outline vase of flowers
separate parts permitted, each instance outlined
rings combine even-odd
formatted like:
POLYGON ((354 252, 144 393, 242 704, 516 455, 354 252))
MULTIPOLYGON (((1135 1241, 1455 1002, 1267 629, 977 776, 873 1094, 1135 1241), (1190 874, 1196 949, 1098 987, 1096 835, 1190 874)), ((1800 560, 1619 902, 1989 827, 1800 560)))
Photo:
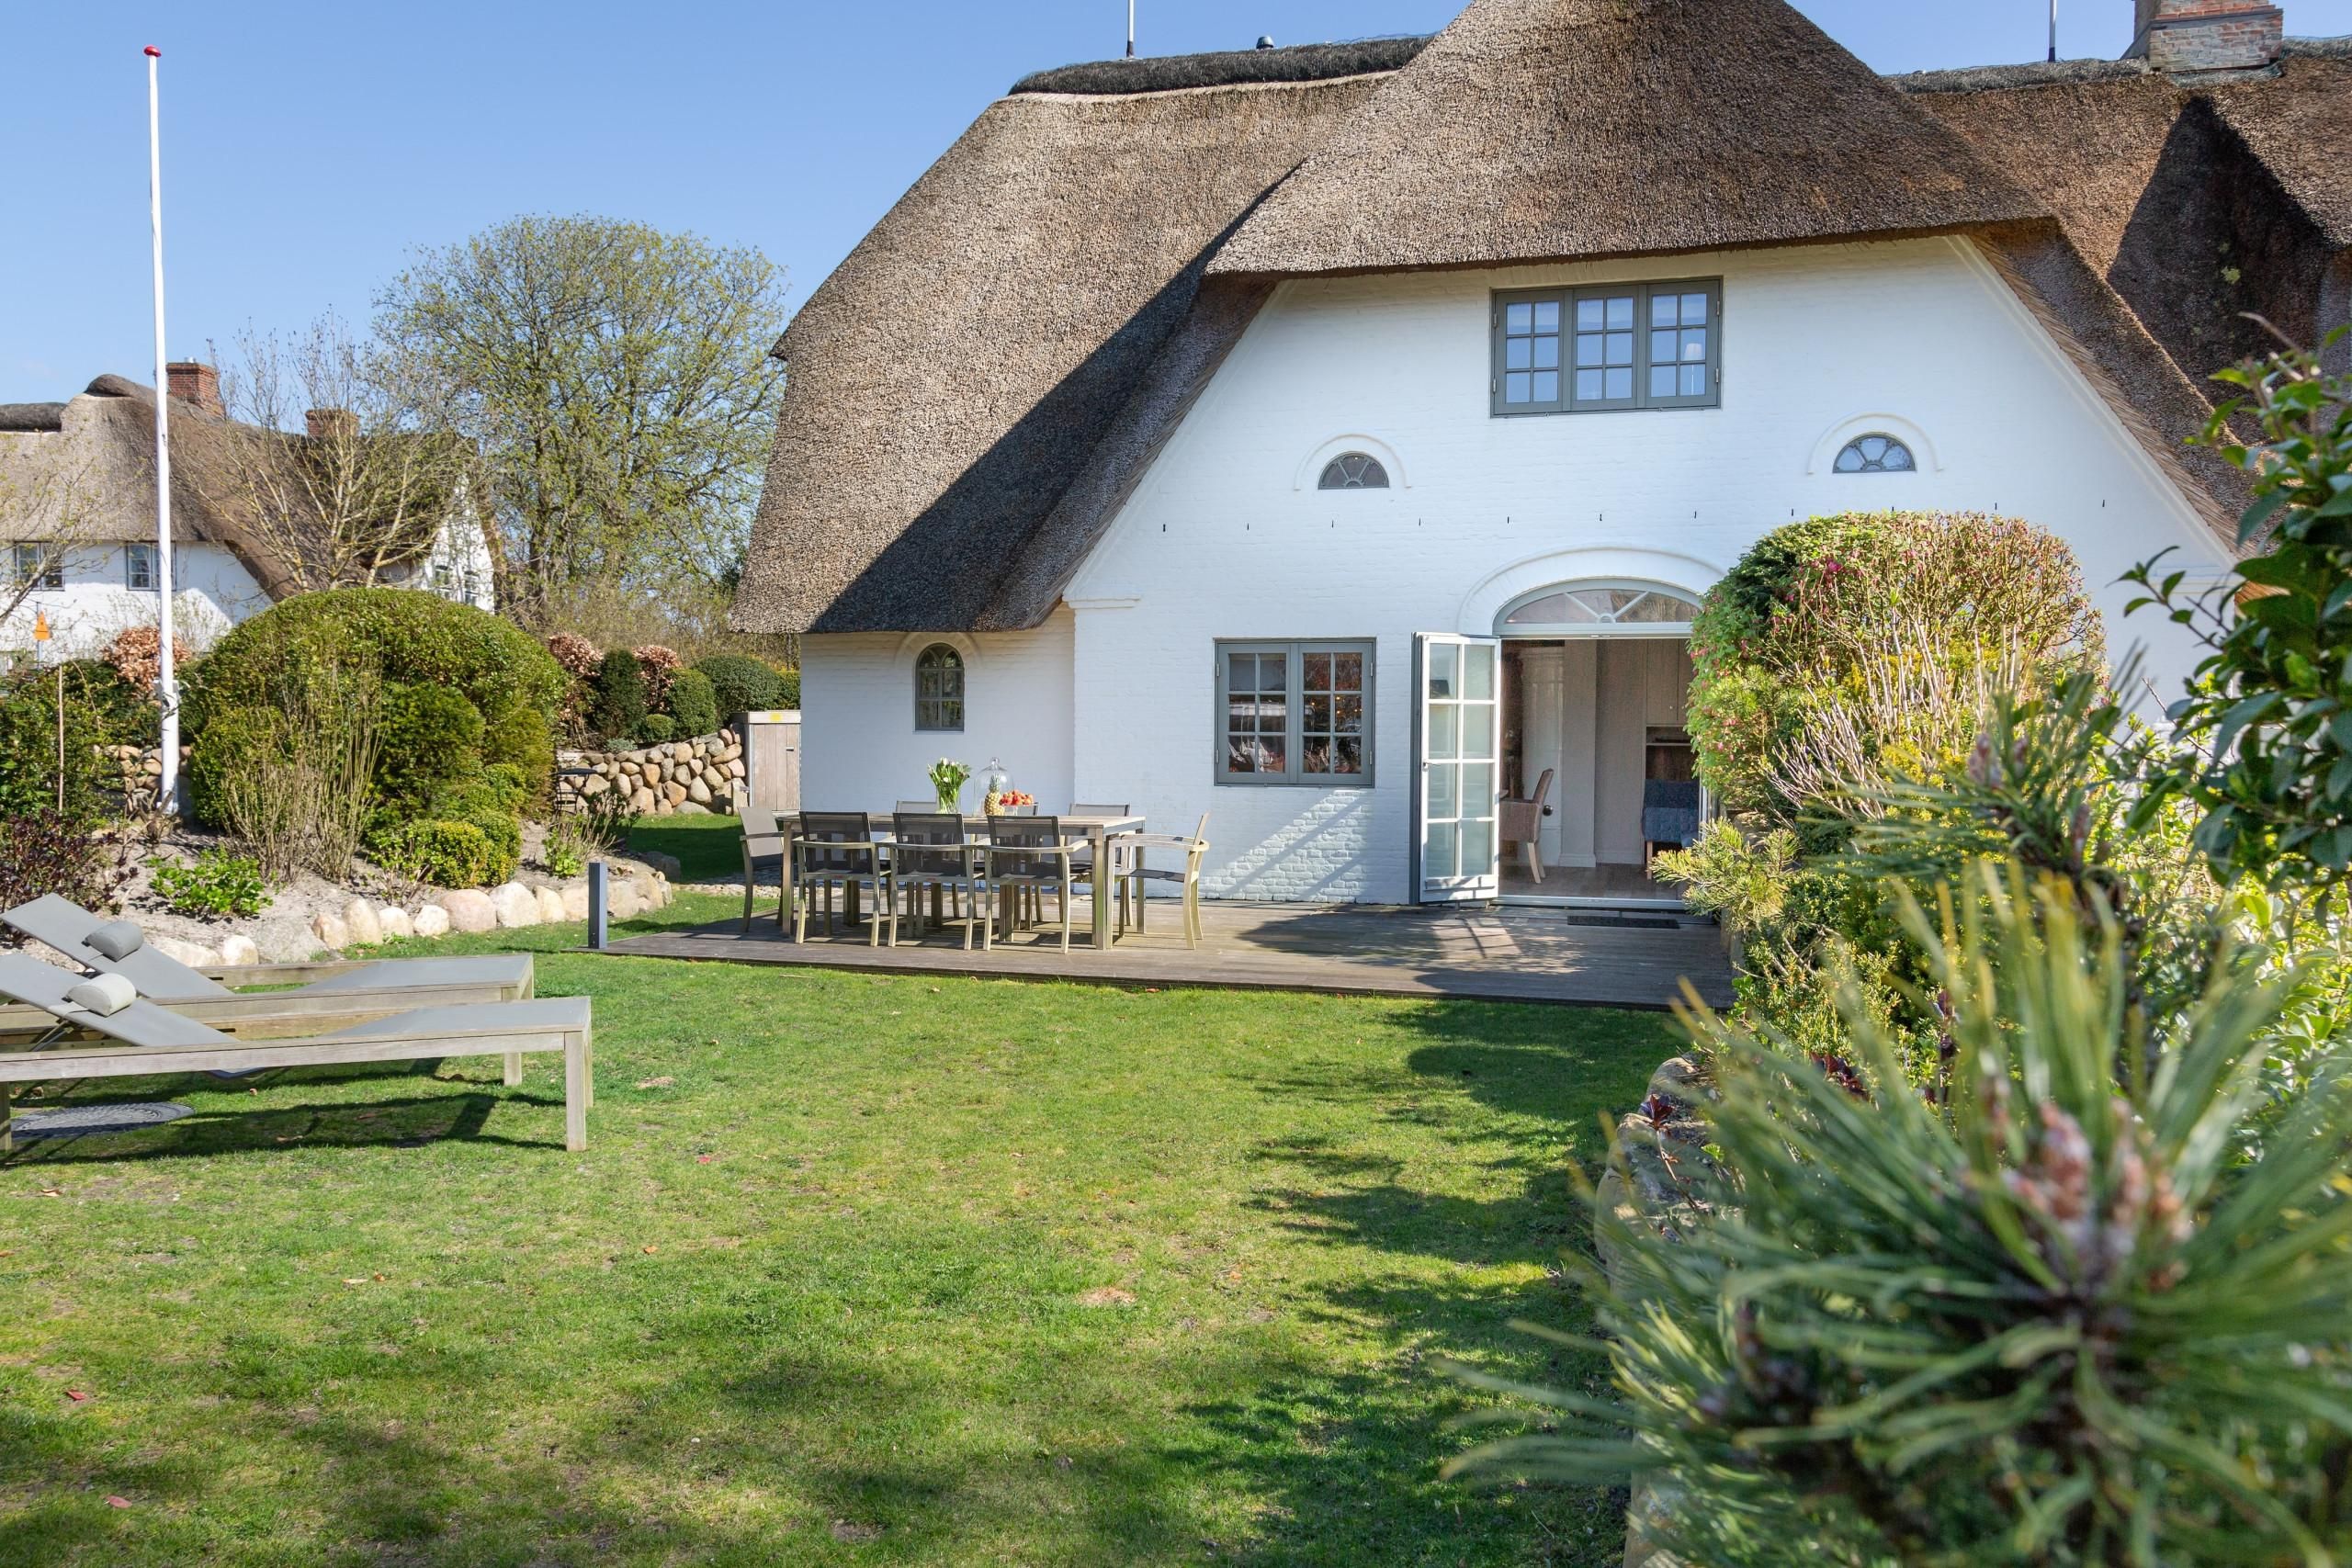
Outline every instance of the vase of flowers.
POLYGON ((963 762, 943 758, 932 766, 929 776, 934 789, 937 809, 942 813, 961 813, 960 796, 963 787, 971 775, 971 769, 963 762))

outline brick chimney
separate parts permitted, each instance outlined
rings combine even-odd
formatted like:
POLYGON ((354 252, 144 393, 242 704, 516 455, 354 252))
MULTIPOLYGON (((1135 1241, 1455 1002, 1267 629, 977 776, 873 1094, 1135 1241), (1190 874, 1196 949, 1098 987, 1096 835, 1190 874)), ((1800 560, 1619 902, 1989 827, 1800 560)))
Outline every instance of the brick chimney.
POLYGON ((2274 64, 2283 50, 2283 15, 2278 6, 2245 0, 2135 0, 2137 28, 2128 57, 2144 57, 2157 70, 2178 73, 2253 69, 2274 64))
POLYGON ((314 441, 334 437, 349 438, 357 435, 359 420, 353 411, 338 408, 307 409, 305 416, 308 434, 314 441))
POLYGON ((218 371, 212 365, 200 362, 169 362, 166 367, 169 392, 171 396, 189 402, 216 417, 222 417, 225 412, 220 390, 218 371))

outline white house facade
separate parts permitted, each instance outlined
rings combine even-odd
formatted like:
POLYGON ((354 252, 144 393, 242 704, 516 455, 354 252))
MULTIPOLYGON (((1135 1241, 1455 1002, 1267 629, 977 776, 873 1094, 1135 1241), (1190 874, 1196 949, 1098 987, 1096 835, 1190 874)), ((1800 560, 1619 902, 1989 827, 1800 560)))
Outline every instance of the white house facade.
MULTIPOLYGON (((2180 627, 2126 609, 2120 573, 2163 552, 2194 579, 2219 581, 2231 568, 2232 479, 2179 443, 2206 408, 2182 365, 2098 270, 2099 244, 1973 156, 1952 129, 1989 94, 2037 92, 2041 78, 1950 86, 1966 104, 1919 108, 1948 84, 1894 88, 1852 69, 1842 90, 1956 166, 1940 203, 1991 202, 1929 233, 1921 211, 1853 213, 1804 243, 1720 243, 1577 260, 1577 236, 1516 236, 1445 224, 1440 180, 1386 231, 1379 190, 1349 186, 1357 161, 1395 175, 1378 137, 1412 122, 1416 71, 1427 103, 1447 99, 1446 49, 1480 81, 1546 80, 1547 62, 1506 58, 1575 5, 1483 0, 1422 51, 1275 89, 1262 80, 1113 94, 1152 78, 1080 67, 998 106, 876 232, 895 252, 956 204, 957 161, 1036 152, 1036 115, 1123 113, 1165 141, 1166 98, 1298 93, 1304 161, 1228 233, 1212 233, 1195 293, 1067 469, 1024 449, 1031 424, 1064 425, 1055 391, 1095 374, 1160 298, 1140 288, 1090 356, 975 438, 914 500, 879 502, 872 538, 858 538, 824 454, 829 440, 876 443, 870 410, 846 433, 788 397, 743 607, 744 625, 802 631, 805 803, 856 810, 918 795, 935 757, 999 762, 1049 811, 1067 801, 1125 802, 1164 831, 1209 817, 1208 892, 1250 899, 1375 901, 1606 894, 1647 860, 1645 801, 1690 771, 1683 721, 1690 609, 1754 541, 1795 518, 1885 509, 2001 513, 2050 529, 2074 548, 2117 651, 2140 647, 2154 686, 2176 691, 2198 655, 2180 627), (1544 792, 1533 863, 1556 874, 1537 884, 1504 859, 1498 802, 1544 792), (1042 504, 996 479, 1001 465, 1054 490, 1042 504), (1464 234, 1498 262, 1471 265, 1464 234)), ((820 398, 866 285, 855 255, 781 344, 799 390, 820 398)), ((1703 30, 1742 18, 1777 39, 1835 51, 1770 4, 1646 7, 1703 30)), ((2260 64, 2278 90, 2341 95, 2340 61, 2317 54, 2260 64)), ((1605 39, 1580 15, 1558 21, 1557 46, 1669 53, 1674 39, 1605 39)), ((1214 142, 1199 109, 1183 128, 1206 157, 1214 142)))

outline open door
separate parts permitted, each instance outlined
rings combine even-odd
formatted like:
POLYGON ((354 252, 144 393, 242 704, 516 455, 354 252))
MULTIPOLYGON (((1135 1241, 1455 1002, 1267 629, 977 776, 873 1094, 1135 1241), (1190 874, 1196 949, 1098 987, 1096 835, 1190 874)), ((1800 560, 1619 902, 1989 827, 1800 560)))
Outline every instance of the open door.
POLYGON ((1415 644, 1416 702, 1413 886, 1418 902, 1487 901, 1499 897, 1497 827, 1501 737, 1499 638, 1430 633, 1417 635, 1415 644))

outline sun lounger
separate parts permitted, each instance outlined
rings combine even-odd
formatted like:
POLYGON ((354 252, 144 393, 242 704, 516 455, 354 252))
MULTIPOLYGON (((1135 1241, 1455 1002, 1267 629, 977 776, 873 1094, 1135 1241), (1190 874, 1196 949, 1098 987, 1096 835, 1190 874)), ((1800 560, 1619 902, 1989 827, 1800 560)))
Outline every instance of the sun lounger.
POLYGON ((418 1009, 304 1038, 241 1040, 134 996, 120 976, 83 980, 24 954, 0 954, 0 995, 39 1009, 55 1021, 55 1034, 90 1033, 104 1042, 45 1042, 42 1049, 0 1051, 0 1152, 13 1147, 8 1128, 13 1083, 187 1072, 252 1071, 264 1068, 560 1051, 565 1058, 566 1147, 584 1150, 592 1085, 591 1008, 587 998, 548 998, 418 1009))
MULTIPOLYGON (((171 1002, 233 995, 230 987, 147 944, 138 928, 128 920, 106 921, 59 896, 47 895, 0 913, 0 922, 92 969, 124 974, 150 1001, 171 1002)), ((405 990, 456 986, 509 986, 519 973, 526 988, 499 999, 528 998, 529 954, 493 954, 439 958, 373 960, 344 967, 299 987, 303 992, 381 988, 405 990)), ((247 984, 268 984, 316 967, 272 965, 230 972, 247 984)))

